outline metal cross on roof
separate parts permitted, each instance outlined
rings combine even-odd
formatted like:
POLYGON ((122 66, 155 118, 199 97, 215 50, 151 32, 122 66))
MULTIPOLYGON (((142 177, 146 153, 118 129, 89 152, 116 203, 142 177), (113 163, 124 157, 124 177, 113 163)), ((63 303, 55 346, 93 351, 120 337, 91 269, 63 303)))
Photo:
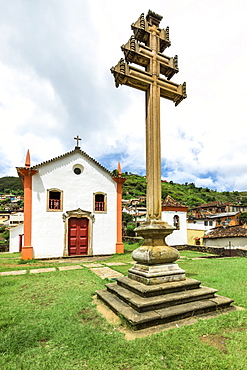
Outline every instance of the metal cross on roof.
POLYGON ((76 148, 80 148, 79 145, 79 141, 82 139, 78 137, 80 136, 76 135, 78 136, 73 138, 76 140, 76 148))

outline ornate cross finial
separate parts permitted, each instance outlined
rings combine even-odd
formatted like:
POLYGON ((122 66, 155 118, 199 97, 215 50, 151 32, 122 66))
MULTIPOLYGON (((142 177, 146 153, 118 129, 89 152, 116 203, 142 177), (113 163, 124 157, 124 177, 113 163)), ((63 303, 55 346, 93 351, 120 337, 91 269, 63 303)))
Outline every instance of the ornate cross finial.
POLYGON ((76 140, 76 147, 74 148, 80 148, 78 144, 80 143, 78 142, 82 139, 78 137, 80 136, 76 135, 78 136, 73 138, 76 140))

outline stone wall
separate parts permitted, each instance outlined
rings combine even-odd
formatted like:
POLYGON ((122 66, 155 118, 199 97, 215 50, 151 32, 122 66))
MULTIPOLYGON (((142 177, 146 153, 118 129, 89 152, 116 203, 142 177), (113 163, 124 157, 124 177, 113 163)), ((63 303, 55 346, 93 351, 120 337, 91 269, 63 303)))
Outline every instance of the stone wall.
POLYGON ((230 256, 247 257, 247 251, 246 249, 238 248, 232 248, 232 249, 220 247, 212 247, 201 245, 202 246, 190 245, 185 245, 183 246, 178 246, 175 248, 181 251, 182 250, 191 250, 206 253, 216 254, 223 257, 226 256, 230 256))

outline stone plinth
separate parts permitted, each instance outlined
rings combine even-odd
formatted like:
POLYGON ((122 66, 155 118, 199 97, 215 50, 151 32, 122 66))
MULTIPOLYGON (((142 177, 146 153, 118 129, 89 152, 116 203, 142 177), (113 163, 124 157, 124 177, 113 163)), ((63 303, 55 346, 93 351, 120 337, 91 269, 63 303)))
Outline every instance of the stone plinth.
POLYGON ((137 262, 129 271, 128 277, 132 279, 148 285, 153 284, 158 284, 166 282, 185 280, 185 272, 178 265, 173 263, 175 261, 180 257, 179 253, 176 249, 169 246, 165 243, 165 238, 173 232, 174 228, 161 220, 148 220, 139 227, 134 230, 145 239, 143 245, 132 252, 132 258, 137 262))
POLYGON ((185 279, 185 271, 176 264, 167 264, 147 265, 136 263, 133 267, 128 270, 128 276, 129 278, 137 281, 147 285, 158 284, 175 281, 180 281, 185 279))

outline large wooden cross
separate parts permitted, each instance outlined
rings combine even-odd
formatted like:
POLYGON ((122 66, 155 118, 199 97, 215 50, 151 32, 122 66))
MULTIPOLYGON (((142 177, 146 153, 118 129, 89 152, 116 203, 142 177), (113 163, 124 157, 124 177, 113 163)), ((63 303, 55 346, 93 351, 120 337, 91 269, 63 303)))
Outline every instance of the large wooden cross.
POLYGON ((144 91, 146 95, 146 169, 147 191, 147 220, 161 220, 161 172, 160 115, 160 97, 172 100, 176 107, 186 96, 186 84, 179 85, 169 81, 174 74, 178 72, 177 55, 173 59, 162 54, 165 49, 170 46, 169 35, 169 28, 164 29, 160 29, 159 24, 163 17, 150 10, 145 18, 143 13, 138 20, 131 27, 134 33, 126 44, 121 47, 126 59, 122 58, 116 66, 110 69, 114 76, 116 87, 122 84, 144 91), (128 63, 133 63, 145 68, 142 69, 132 66, 128 63))

